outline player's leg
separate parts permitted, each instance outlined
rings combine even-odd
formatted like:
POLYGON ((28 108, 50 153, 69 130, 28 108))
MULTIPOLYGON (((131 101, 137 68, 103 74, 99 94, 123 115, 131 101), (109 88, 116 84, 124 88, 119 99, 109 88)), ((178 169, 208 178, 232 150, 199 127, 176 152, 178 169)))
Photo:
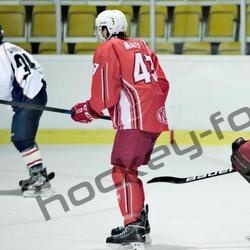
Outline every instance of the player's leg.
POLYGON ((159 134, 149 133, 138 130, 122 130, 117 132, 112 153, 112 163, 115 164, 113 170, 112 175, 114 183, 117 189, 117 195, 121 213, 124 219, 124 228, 120 226, 120 235, 115 228, 116 233, 115 235, 113 230, 113 235, 107 239, 107 243, 112 242, 117 243, 120 241, 132 241, 144 243, 145 241, 145 233, 150 231, 150 227, 148 222, 147 213, 144 208, 144 193, 142 181, 138 177, 137 167, 141 165, 147 164, 153 149, 154 144, 159 134))
POLYGON ((144 243, 145 241, 144 237, 145 231, 145 227, 144 222, 141 217, 141 211, 143 210, 144 202, 144 192, 141 180, 138 179, 138 174, 136 169, 127 169, 121 166, 114 166, 113 169, 112 176, 117 192, 117 197, 121 213, 124 219, 124 230, 119 234, 112 235, 111 237, 107 238, 107 243, 111 243, 124 244, 132 242, 137 242, 144 243))
MULTIPOLYGON (((29 171, 30 177, 26 180, 20 183, 22 187, 32 185, 37 187, 43 185, 43 183, 47 182, 47 174, 46 170, 43 165, 43 162, 39 148, 35 140, 39 124, 40 119, 42 114, 42 111, 28 109, 16 108, 12 120, 11 135, 11 139, 13 143, 16 148, 20 153, 29 171)), ((47 97, 45 89, 42 89, 37 96, 33 99, 23 99, 24 102, 32 103, 33 104, 46 105, 47 97)))
POLYGON ((121 166, 114 166, 113 168, 112 175, 113 181, 116 187, 117 192, 117 196, 119 204, 120 210, 124 220, 124 226, 131 223, 141 218, 141 212, 144 207, 144 191, 143 186, 141 181, 138 177, 137 167, 132 168, 128 168, 121 166))

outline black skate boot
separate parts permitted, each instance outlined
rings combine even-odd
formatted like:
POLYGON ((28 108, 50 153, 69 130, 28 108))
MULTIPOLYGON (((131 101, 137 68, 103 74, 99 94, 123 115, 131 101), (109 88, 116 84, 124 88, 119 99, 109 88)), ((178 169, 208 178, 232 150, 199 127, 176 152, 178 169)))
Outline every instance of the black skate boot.
MULTIPOLYGON (((145 240, 145 244, 151 244, 152 241, 150 235, 150 226, 148 218, 148 204, 146 204, 144 209, 142 210, 141 215, 141 221, 144 222, 145 232, 145 236, 144 234, 145 240)), ((114 235, 120 234, 125 228, 124 226, 119 226, 121 227, 117 227, 111 230, 111 236, 114 235)))
POLYGON ((108 246, 108 249, 118 249, 121 247, 126 247, 126 249, 137 250, 144 250, 145 236, 145 230, 144 221, 143 221, 139 219, 135 222, 132 223, 125 226, 121 233, 117 234, 111 236, 106 239, 106 242, 108 246))
POLYGON ((49 181, 54 178, 54 171, 49 174, 47 174, 46 168, 42 168, 42 167, 43 166, 39 165, 33 167, 29 169, 30 178, 23 180, 20 181, 19 184, 24 197, 34 197, 39 195, 46 196, 50 194, 52 192, 50 183, 49 181))

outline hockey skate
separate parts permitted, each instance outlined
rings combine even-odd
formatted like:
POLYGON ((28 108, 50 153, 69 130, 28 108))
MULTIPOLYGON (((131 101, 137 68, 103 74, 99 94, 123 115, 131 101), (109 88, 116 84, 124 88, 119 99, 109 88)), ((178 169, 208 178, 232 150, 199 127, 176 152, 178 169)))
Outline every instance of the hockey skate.
POLYGON ((145 230, 144 221, 140 220, 137 220, 137 221, 127 225, 124 228, 119 234, 116 234, 112 235, 106 239, 107 247, 110 250, 145 250, 144 243, 145 245, 145 230))
POLYGON ((54 178, 55 175, 54 172, 47 174, 46 168, 43 169, 39 171, 30 171, 30 178, 23 180, 19 181, 19 185, 21 188, 22 193, 24 197, 34 197, 38 196, 47 197, 51 196, 54 192, 51 187, 50 182, 50 180, 54 178))
MULTIPOLYGON (((151 244, 152 242, 152 240, 150 236, 150 225, 148 219, 148 205, 146 204, 144 209, 142 210, 141 215, 141 219, 143 223, 144 221, 145 231, 145 236, 144 234, 145 240, 145 244, 151 244)), ((120 234, 125 228, 124 226, 120 226, 115 228, 111 230, 111 236, 120 234)))

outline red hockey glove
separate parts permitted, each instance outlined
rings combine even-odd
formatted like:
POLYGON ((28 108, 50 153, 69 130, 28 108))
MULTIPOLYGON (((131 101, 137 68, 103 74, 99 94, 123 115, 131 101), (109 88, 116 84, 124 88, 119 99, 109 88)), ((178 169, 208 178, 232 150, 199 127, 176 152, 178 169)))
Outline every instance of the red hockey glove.
POLYGON ((88 102, 84 102, 82 103, 78 103, 72 107, 71 112, 71 118, 75 121, 83 123, 88 123, 92 121, 96 118, 99 118, 96 115, 91 112, 91 110, 90 106, 88 102))

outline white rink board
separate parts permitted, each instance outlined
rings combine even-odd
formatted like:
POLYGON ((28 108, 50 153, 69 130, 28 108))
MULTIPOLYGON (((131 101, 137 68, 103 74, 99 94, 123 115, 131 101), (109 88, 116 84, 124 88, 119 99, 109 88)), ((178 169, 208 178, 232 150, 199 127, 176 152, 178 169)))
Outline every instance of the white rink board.
MULTIPOLYGON (((230 130, 231 128, 227 121, 227 118, 229 114, 241 108, 249 105, 250 79, 249 81, 250 58, 245 56, 178 56, 159 56, 160 61, 170 82, 170 90, 167 109, 170 126, 176 129, 207 129, 211 128, 209 117, 216 112, 220 111, 226 122, 220 124, 221 129, 230 130)), ((90 92, 92 65, 92 56, 62 55, 58 56, 54 55, 47 56, 37 55, 35 57, 41 64, 44 68, 48 84, 49 106, 69 109, 77 102, 85 100, 89 98, 90 92)), ((49 112, 45 112, 41 121, 40 128, 82 128, 82 126, 73 122, 62 114, 57 114, 49 112)), ((10 124, 10 114, 3 105, 0 105, 0 115, 1 119, 0 128, 9 128, 10 124)), ((111 124, 106 121, 98 121, 84 127, 86 128, 110 128, 111 124)), ((243 115, 236 118, 239 124, 245 123, 249 117, 243 115)))

